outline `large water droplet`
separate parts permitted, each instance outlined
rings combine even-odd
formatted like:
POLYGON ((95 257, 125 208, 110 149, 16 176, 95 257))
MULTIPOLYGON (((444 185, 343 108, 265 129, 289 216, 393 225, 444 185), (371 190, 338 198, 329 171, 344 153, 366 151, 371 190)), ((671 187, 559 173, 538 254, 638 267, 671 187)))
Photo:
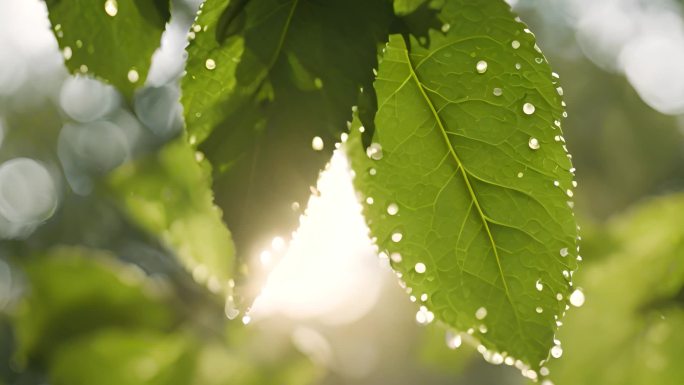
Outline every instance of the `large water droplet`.
POLYGON ((543 308, 541 307, 537 307, 536 310, 536 312, 541 314, 543 312, 543 308))
POLYGON ((397 204, 395 203, 390 203, 387 207, 387 213, 390 215, 395 215, 397 214, 399 209, 397 204))
POLYGON ((417 263, 416 263, 414 268, 417 273, 422 274, 426 272, 426 266, 424 263, 420 262, 419 262, 417 263))
POLYGON ((210 58, 205 61, 205 67, 209 70, 214 70, 216 67, 216 62, 212 59, 210 58))
POLYGON ((551 349, 551 356, 555 358, 559 358, 562 356, 563 352, 563 350, 561 346, 559 345, 554 345, 551 349))
POLYGON ((481 60, 477 62, 476 67, 476 71, 481 74, 483 74, 487 71, 488 65, 487 61, 481 60))
POLYGON ((400 242, 402 240, 403 236, 403 234, 399 232, 396 232, 391 235, 391 237, 392 241, 396 243, 400 242))
POLYGON ((531 137, 528 142, 528 144, 529 148, 533 150, 537 150, 540 148, 540 144, 537 138, 531 137))
POLYGON ((322 138, 318 136, 315 136, 312 140, 312 147, 314 151, 320 151, 324 149, 324 143, 322 138))
POLYGON ((130 83, 136 83, 139 79, 139 73, 134 69, 128 70, 127 77, 130 83))
POLYGON ((116 0, 106 0, 104 4, 104 7, 105 11, 109 16, 113 17, 117 15, 118 11, 118 4, 116 0))
POLYGON ((584 304, 585 300, 585 297, 583 292, 579 289, 575 289, 571 295, 570 294, 569 300, 572 305, 576 307, 580 307, 584 304))
POLYGON ((484 319, 487 315, 487 309, 484 307, 479 307, 475 313, 475 317, 479 320, 480 320, 484 319))
POLYGON ((383 155, 383 153, 382 146, 378 143, 372 143, 366 150, 367 156, 372 159, 374 160, 378 160, 382 159, 383 155))
POLYGON ((535 106, 531 103, 527 102, 528 103, 524 103, 523 108, 523 112, 527 115, 533 115, 536 110, 535 106))

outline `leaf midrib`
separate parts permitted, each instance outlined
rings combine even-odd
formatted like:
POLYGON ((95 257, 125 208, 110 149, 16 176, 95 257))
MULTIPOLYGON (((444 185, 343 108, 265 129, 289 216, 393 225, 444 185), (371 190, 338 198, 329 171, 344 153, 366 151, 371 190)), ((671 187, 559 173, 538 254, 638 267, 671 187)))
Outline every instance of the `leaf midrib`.
POLYGON ((410 73, 410 76, 414 79, 419 90, 426 103, 427 103, 433 116, 437 123, 443 138, 447 146, 452 157, 457 164, 468 190, 470 195, 489 238, 494 254, 499 272, 507 299, 511 306, 515 315, 519 330, 522 332, 522 327, 520 323, 520 318, 518 314, 512 298, 505 278, 496 243, 489 227, 489 222, 480 205, 479 201, 471 184, 468 174, 450 141, 447 132, 435 107, 425 90, 421 81, 416 73, 407 48, 403 50, 410 73))

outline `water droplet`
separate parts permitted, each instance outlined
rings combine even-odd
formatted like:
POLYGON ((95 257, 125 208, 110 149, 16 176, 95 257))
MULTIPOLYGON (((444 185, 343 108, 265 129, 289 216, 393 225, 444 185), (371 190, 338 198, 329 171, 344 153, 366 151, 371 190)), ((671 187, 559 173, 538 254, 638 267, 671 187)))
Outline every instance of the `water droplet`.
POLYGON ((569 255, 568 248, 561 248, 559 252, 561 257, 567 257, 568 253, 569 255))
POLYGON ((424 306, 420 306, 419 310, 416 314, 416 321, 420 324, 427 324, 431 323, 434 319, 434 314, 430 311, 424 306))
POLYGON ((72 49, 68 46, 66 46, 63 50, 63 56, 65 60, 67 60, 71 59, 72 55, 72 49))
POLYGON ((488 329, 487 329, 486 325, 480 325, 478 329, 479 329, 480 333, 484 334, 487 333, 488 329))
POLYGON ((399 209, 397 204, 395 203, 390 203, 387 207, 387 213, 390 215, 395 215, 397 214, 399 209))
POLYGON ((559 301, 563 300, 563 295, 561 293, 557 293, 556 295, 556 299, 559 301))
POLYGON ((479 61, 478 61, 476 65, 476 69, 478 73, 483 74, 487 71, 488 65, 488 64, 486 61, 482 60, 479 61))
POLYGON ((546 367, 541 367, 539 373, 543 376, 548 376, 550 374, 550 370, 546 367))
POLYGON ((572 181, 571 184, 572 182, 572 186, 576 188, 578 185, 577 181, 572 181))
POLYGON ((400 242, 402 240, 403 236, 403 234, 399 232, 396 232, 391 235, 391 237, 392 241, 396 243, 400 242))
POLYGON ((562 356, 563 352, 563 350, 561 346, 559 345, 554 345, 551 349, 551 356, 555 358, 559 358, 562 356))
POLYGON ((319 151, 323 150, 324 146, 324 143, 322 138, 318 136, 315 136, 312 140, 312 147, 314 151, 319 151))
POLYGON ((244 325, 248 325, 251 321, 251 317, 248 315, 246 315, 242 317, 242 322, 244 325))
POLYGON ((542 291, 543 289, 543 285, 540 279, 538 279, 535 284, 535 286, 538 291, 542 291))
POLYGON ((112 17, 116 16, 118 12, 118 5, 116 0, 106 0, 104 4, 104 9, 107 14, 108 15, 112 17))
POLYGON ((536 59, 535 57, 535 62, 538 64, 542 64, 543 62, 543 58, 539 57, 537 57, 536 59))
POLYGON ((536 310, 536 312, 541 314, 543 312, 543 308, 541 307, 537 307, 536 310))
POLYGON ((134 69, 128 70, 127 77, 130 83, 136 83, 139 79, 139 75, 137 71, 134 69))
POLYGON ((374 176, 377 174, 377 170, 374 168, 370 168, 369 171, 369 175, 374 176))
POLYGON ((366 202, 368 205, 372 205, 374 202, 374 198, 370 197, 368 197, 366 198, 366 202))
POLYGON ((520 63, 516 63, 515 66, 516 69, 519 70, 521 69, 521 65, 520 63))
POLYGON ((564 92, 562 87, 557 87, 556 90, 559 96, 563 96, 564 92))
POLYGON ((455 333, 451 331, 447 331, 445 336, 446 340, 447 347, 450 349, 456 349, 460 347, 462 343, 462 339, 460 334, 459 333, 455 333))
POLYGON ((528 144, 529 148, 533 150, 537 150, 540 148, 540 144, 538 140, 538 139, 531 137, 528 142, 528 144))
POLYGON ((479 307, 475 313, 475 317, 479 320, 480 320, 484 319, 487 315, 487 311, 485 307, 479 307))
POLYGON ((205 61, 205 67, 209 70, 214 70, 216 67, 216 62, 212 59, 210 58, 205 61))
POLYGON ((502 89, 497 87, 493 89, 493 95, 496 96, 501 96, 503 94, 503 90, 502 89))
POLYGON ((569 300, 571 304, 572 305, 576 307, 580 307, 584 304, 585 300, 585 297, 583 292, 579 289, 575 289, 571 295, 570 294, 569 300))
POLYGON ((553 182, 553 185, 557 187, 560 185, 559 180, 558 182, 557 180, 553 182))
POLYGON ((521 45, 519 41, 517 40, 513 40, 511 43, 511 45, 513 49, 517 49, 520 48, 520 44, 521 45))
POLYGON ((417 273, 422 274, 426 272, 426 266, 424 263, 420 262, 419 262, 417 263, 416 263, 414 268, 417 273))
POLYGON ((518 172, 517 176, 518 178, 522 178, 524 176, 523 172, 518 172))
POLYGON ((393 262, 398 263, 399 263, 402 261, 402 257, 400 253, 396 252, 392 252, 394 253, 391 253, 390 258, 393 262))
POLYGON ((568 189, 566 191, 566 195, 569 197, 573 197, 574 194, 572 190, 568 189))
POLYGON ((536 110, 535 106, 532 104, 528 102, 523 105, 523 112, 527 115, 533 115, 536 110))
POLYGON ((373 143, 366 149, 366 153, 368 157, 374 160, 378 160, 382 159, 383 155, 383 153, 382 146, 378 143, 373 143))
POLYGON ((443 33, 447 33, 450 29, 450 24, 448 23, 446 23, 441 26, 441 29, 443 33))
POLYGON ((200 161, 204 160, 204 154, 202 152, 198 151, 196 151, 195 154, 195 160, 198 162, 202 162, 200 161))

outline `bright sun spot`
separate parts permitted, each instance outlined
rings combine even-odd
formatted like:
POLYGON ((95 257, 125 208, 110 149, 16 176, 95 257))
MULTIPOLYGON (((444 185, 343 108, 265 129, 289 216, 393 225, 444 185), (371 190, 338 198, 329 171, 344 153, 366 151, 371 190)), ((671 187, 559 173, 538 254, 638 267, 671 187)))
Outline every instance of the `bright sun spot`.
MULTIPOLYGON (((250 313, 253 320, 279 314, 298 320, 313 319, 329 324, 340 324, 353 322, 368 312, 376 302, 385 276, 374 247, 368 236, 368 229, 363 220, 361 208, 352 185, 352 178, 347 159, 342 152, 336 150, 329 164, 321 175, 317 185, 320 196, 311 195, 305 213, 300 219, 300 225, 283 257, 272 271, 262 292, 255 302, 250 313)), ((276 239, 273 246, 283 246, 282 239, 276 239)), ((261 255, 260 259, 270 261, 270 256, 261 255)))

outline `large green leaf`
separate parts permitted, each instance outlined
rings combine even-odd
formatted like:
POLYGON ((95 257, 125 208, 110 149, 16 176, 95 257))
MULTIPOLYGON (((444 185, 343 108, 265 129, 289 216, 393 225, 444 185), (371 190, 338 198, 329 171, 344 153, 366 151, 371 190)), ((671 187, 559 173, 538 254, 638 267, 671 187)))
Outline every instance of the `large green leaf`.
POLYGON ((356 103, 360 87, 370 88, 377 59, 377 45, 386 40, 387 30, 392 13, 391 2, 385 0, 317 1, 287 0, 259 0, 243 1, 209 0, 204 5, 191 33, 194 37, 188 48, 187 73, 182 82, 182 97, 190 143, 197 143, 221 175, 215 178, 216 201, 224 210, 226 220, 235 238, 239 255, 246 256, 259 251, 276 235, 287 237, 296 224, 300 211, 290 209, 294 202, 304 205, 320 169, 330 156, 334 143, 349 117, 351 106, 356 103), (311 149, 314 136, 321 137, 324 148, 318 152, 311 149))
POLYGON ((440 14, 445 24, 441 31, 431 31, 429 46, 422 46, 413 36, 407 43, 401 35, 390 36, 375 85, 379 101, 372 146, 365 150, 358 142, 359 123, 355 121, 349 150, 356 176, 355 183, 365 199, 365 216, 380 248, 392 257, 392 265, 416 297, 428 296, 416 319, 427 323, 434 318, 459 331, 470 331, 484 345, 479 349, 494 362, 521 360, 517 365, 532 378, 549 357, 558 320, 563 315, 571 289, 571 274, 577 267, 576 227, 571 207, 573 183, 572 166, 564 146, 559 122, 563 113, 556 83, 548 64, 523 23, 516 21, 506 2, 487 0, 473 1, 448 1, 440 14))
POLYGON ((612 220, 600 240, 604 242, 609 238, 616 246, 604 256, 589 256, 589 260, 599 259, 587 266, 578 277, 577 282, 586 294, 586 303, 582 309, 570 314, 559 334, 564 350, 564 358, 551 365, 551 376, 558 385, 604 384, 609 385, 652 384, 673 385, 681 383, 684 373, 680 358, 684 353, 684 333, 681 328, 684 321, 684 234, 681 217, 684 212, 684 196, 679 194, 649 202, 627 214, 612 220))
POLYGON ((144 229, 162 239, 178 256, 181 262, 193 275, 196 280, 207 285, 212 291, 228 294, 231 289, 230 281, 233 275, 234 249, 230 233, 221 219, 221 212, 213 203, 210 172, 208 165, 183 141, 179 140, 168 144, 157 153, 123 166, 116 170, 110 178, 110 185, 129 216, 144 229))
POLYGON ((69 70, 74 73, 91 73, 113 84, 129 99, 137 85, 143 84, 148 72, 153 52, 160 44, 161 35, 170 16, 168 0, 47 0, 50 21, 69 70))

